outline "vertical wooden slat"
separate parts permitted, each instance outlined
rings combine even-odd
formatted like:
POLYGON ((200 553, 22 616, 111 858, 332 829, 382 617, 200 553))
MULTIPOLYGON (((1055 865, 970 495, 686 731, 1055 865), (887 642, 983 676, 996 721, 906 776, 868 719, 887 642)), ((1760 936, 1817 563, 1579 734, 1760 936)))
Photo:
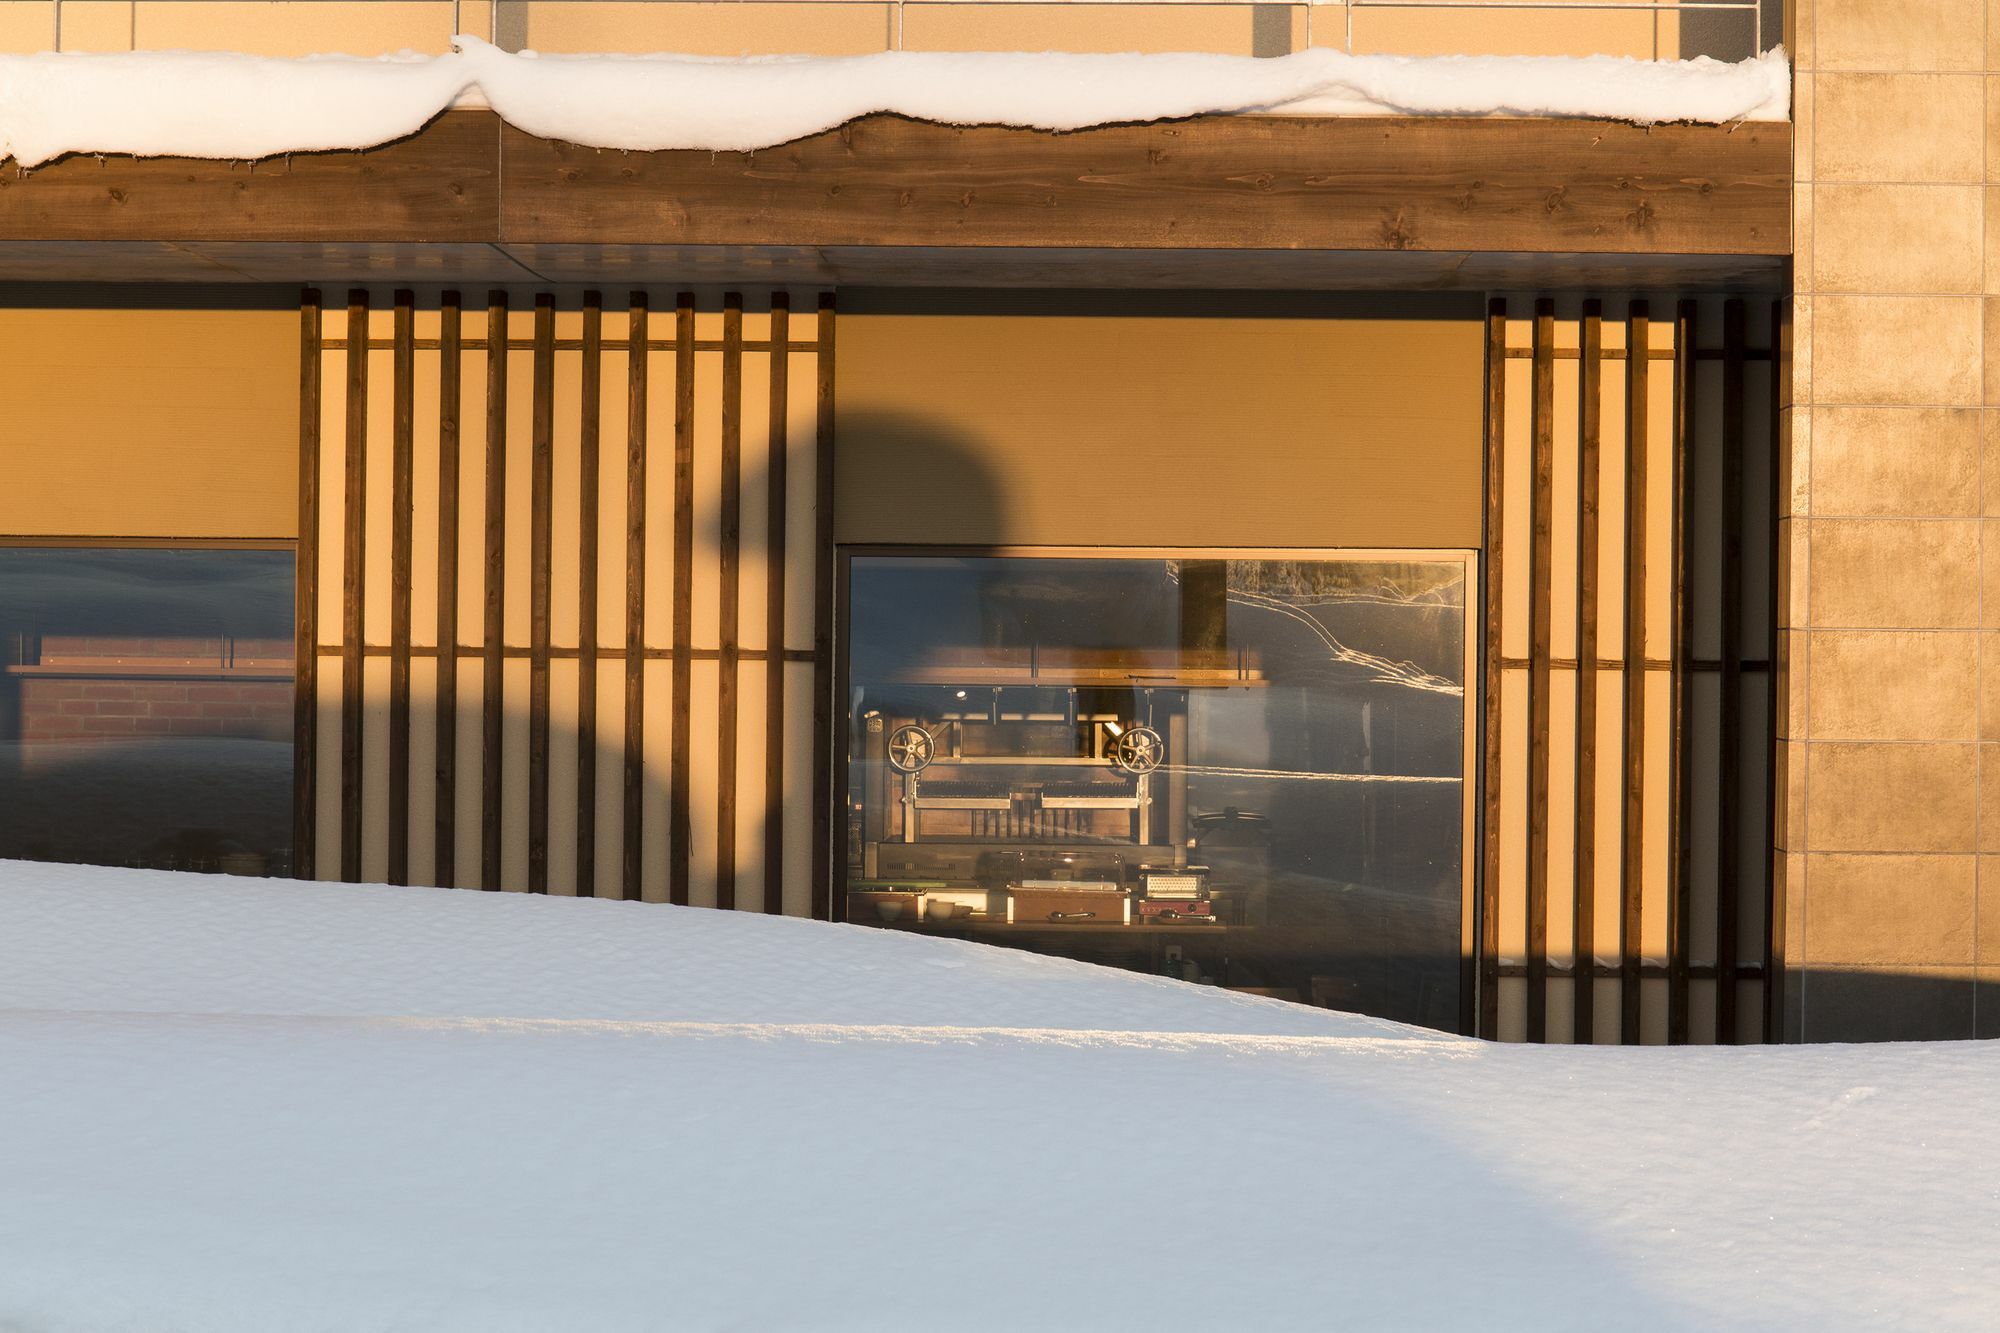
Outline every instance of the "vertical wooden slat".
POLYGON ((349 292, 347 353, 343 583, 341 757, 341 878, 347 882, 359 882, 361 858, 362 683, 366 455, 367 447, 368 293, 359 289, 349 292))
POLYGON ((1643 915, 1646 682, 1648 380, 1650 327, 1647 303, 1634 300, 1628 309, 1626 377, 1626 462, 1623 739, 1624 781, 1621 824, 1620 923, 1620 1041, 1628 1045, 1640 1041, 1640 977, 1643 915))
POLYGON ((630 322, 628 362, 626 492, 626 577, 621 888, 623 899, 638 900, 642 895, 643 807, 643 731, 646 564, 647 425, 649 388, 647 348, 649 309, 647 293, 637 290, 629 295, 630 322))
POLYGON ((834 545, 833 540, 836 319, 834 294, 822 293, 819 302, 818 336, 815 505, 813 687, 813 875, 811 889, 812 916, 829 920, 832 912, 832 814, 834 705, 832 659, 834 587, 834 545))
POLYGON ((1683 1045, 1688 1039, 1688 945, 1691 926, 1692 844, 1687 825, 1692 805, 1692 752, 1687 733, 1691 722, 1693 674, 1688 668, 1694 625, 1693 590, 1689 580, 1688 507, 1689 446, 1696 418, 1696 315, 1693 301, 1680 301, 1676 309, 1674 361, 1674 437, 1672 443, 1673 584, 1674 631, 1671 655, 1674 700, 1671 739, 1674 798, 1670 826, 1671 864, 1668 945, 1668 1042, 1683 1045))
POLYGON ((485 519, 485 569, 483 645, 481 836, 481 887, 490 891, 500 889, 502 837, 501 821, 503 640, 506 461, 506 429, 508 297, 504 291, 489 292, 487 352, 485 519))
POLYGON ((409 841, 409 805, 411 592, 413 476, 414 294, 406 288, 394 293, 392 371, 391 608, 388 719, 388 882, 399 885, 408 883, 409 841))
POLYGON ((1742 776, 1740 762, 1744 509, 1745 310, 1743 301, 1732 299, 1724 306, 1723 461, 1719 732, 1716 959, 1717 967, 1716 1042, 1730 1045, 1736 1041, 1736 977, 1738 961, 1742 776))
POLYGON ((1527 1040, 1537 1043, 1546 1039, 1546 1000, 1550 793, 1550 746, 1554 411, 1553 372, 1554 350, 1554 304, 1543 298, 1536 303, 1532 340, 1532 493, 1529 728, 1531 734, 1528 824, 1527 965, 1527 1040))
POLYGON ((1484 707, 1481 752, 1483 760, 1479 915, 1477 1026, 1480 1037, 1497 1038, 1499 941, 1499 910, 1501 894, 1502 674, 1502 582, 1505 517, 1505 417, 1506 301, 1497 297, 1489 301, 1486 322, 1485 371, 1485 583, 1483 633, 1484 707))
POLYGON ((716 901, 718 909, 734 909, 736 893, 737 743, 740 617, 742 355, 742 295, 731 292, 724 295, 719 553, 719 604, 716 901))
POLYGON ((438 498, 436 743, 435 748, 435 858, 433 879, 437 885, 452 886, 456 881, 455 848, 457 709, 457 687, 461 374, 461 297, 457 291, 444 291, 440 305, 440 404, 438 498))
POLYGON ((554 308, 552 295, 543 292, 535 300, 531 370, 530 539, 530 682, 528 772, 529 802, 527 875, 529 892, 548 892, 549 766, 550 732, 550 616, 551 588, 553 451, 554 308))
POLYGON ((1578 525, 1577 719, 1575 753, 1573 949, 1574 967, 1573 1041, 1582 1045, 1594 1040, 1597 792, 1598 667, 1601 396, 1602 390, 1602 305, 1595 299, 1583 305, 1580 338, 1580 365, 1578 525))
POLYGON ((770 339, 771 347, 767 490, 767 567, 765 709, 764 911, 775 914, 783 910, 783 831, 785 739, 786 615, 786 581, 788 502, 787 450, 789 294, 777 291, 772 298, 770 339))
POLYGON ((579 481, 579 623, 576 800, 577 809, 576 892, 579 896, 596 896, 596 819, 599 526, 602 320, 602 295, 593 291, 583 295, 579 481))
POLYGON ((299 879, 314 879, 317 777, 317 639, 322 348, 321 293, 308 287, 300 295, 300 465, 298 507, 298 537, 295 556, 295 664, 292 841, 292 874, 299 879))
POLYGON ((1789 471, 1785 455, 1790 443, 1786 414, 1790 406, 1789 386, 1792 362, 1792 335, 1789 302, 1783 297, 1773 301, 1771 316, 1773 347, 1769 387, 1768 530, 1768 627, 1766 813, 1766 886, 1762 985, 1762 1032, 1765 1042, 1777 1043, 1784 1039, 1783 1014, 1786 913, 1786 888, 1778 875, 1778 859, 1783 841, 1784 789, 1779 761, 1786 702, 1779 669, 1782 646, 1783 598, 1780 514, 1789 514, 1790 500, 1784 484, 1789 471))
POLYGON ((684 292, 677 296, 674 474, 674 576, 672 613, 671 722, 669 813, 669 902, 682 905, 689 903, 690 871, 691 676, 693 559, 693 496, 695 319, 693 294, 684 292))

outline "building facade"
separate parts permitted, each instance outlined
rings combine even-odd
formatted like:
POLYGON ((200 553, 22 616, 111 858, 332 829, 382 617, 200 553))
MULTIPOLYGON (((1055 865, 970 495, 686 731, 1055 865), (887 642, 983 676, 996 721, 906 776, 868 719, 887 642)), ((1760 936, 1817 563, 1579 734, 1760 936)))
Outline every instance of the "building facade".
POLYGON ((1975 1035, 1980 1021, 1984 797, 1983 466, 1995 400, 1989 0, 1927 0, 1889 23, 1881 5, 1448 9, 1424 5, 184 4, 11 1, 0 8, 0 49, 431 50, 463 30, 539 51, 993 49, 1470 52, 1740 57, 1788 40, 1797 72, 1793 123, 1654 127, 1569 121, 1222 117, 1054 134, 871 118, 761 154, 605 153, 538 139, 467 109, 383 148, 252 164, 75 157, 0 180, 0 371, 9 392, 0 516, 0 739, 11 768, 0 855, 616 897, 817 916, 1015 944, 1506 1039, 1652 1043, 1975 1035), (1906 104, 1933 132, 1901 135, 1873 107, 1906 104))

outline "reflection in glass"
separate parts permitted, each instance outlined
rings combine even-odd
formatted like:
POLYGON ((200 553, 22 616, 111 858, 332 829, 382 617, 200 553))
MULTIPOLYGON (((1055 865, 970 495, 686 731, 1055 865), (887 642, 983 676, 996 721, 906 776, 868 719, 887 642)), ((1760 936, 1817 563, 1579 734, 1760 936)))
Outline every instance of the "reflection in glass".
POLYGON ((288 872, 291 833, 294 632, 293 554, 284 550, 0 548, 0 857, 261 874, 288 872))
POLYGON ((850 560, 848 772, 843 867, 850 920, 961 934, 1442 1027, 1457 1026, 1463 871, 1466 614, 1465 564, 1460 560, 1051 558, 869 555, 850 560))

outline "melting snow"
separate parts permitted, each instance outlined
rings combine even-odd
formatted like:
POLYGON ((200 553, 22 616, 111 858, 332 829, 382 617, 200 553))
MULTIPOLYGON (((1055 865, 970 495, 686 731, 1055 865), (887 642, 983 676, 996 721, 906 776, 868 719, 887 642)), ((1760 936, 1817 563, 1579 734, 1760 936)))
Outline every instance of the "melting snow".
POLYGON ((0 863, 0 1327, 43 1330, 419 1330, 1379 1328, 1989 1328, 2000 1299, 2000 1199, 1990 1169, 2000 1044, 1740 1049, 1508 1048, 1015 952, 877 930, 691 909, 440 890, 317 885, 0 863))
POLYGON ((1605 118, 1637 122, 1783 120, 1789 112, 1789 65, 1782 50, 1731 65, 1707 59, 1647 62, 1622 58, 1353 56, 1321 48, 1265 59, 1207 54, 885 53, 848 57, 543 56, 511 53, 462 35, 453 53, 437 56, 269 58, 227 53, 166 52, 0 55, 0 156, 30 167, 70 152, 255 159, 297 151, 364 148, 408 135, 456 101, 480 97, 509 122, 535 135, 609 149, 754 150, 826 130, 868 113, 890 112, 953 125, 994 124, 1057 130, 1205 114, 1279 110, 1301 114, 1513 115, 1605 118))

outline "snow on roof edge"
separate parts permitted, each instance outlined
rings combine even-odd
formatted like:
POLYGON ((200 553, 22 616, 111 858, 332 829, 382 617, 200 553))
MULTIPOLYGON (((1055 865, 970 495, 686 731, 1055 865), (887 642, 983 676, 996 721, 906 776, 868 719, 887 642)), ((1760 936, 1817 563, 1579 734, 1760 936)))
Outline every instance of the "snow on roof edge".
POLYGON ((479 98, 512 125, 536 136, 606 149, 746 151, 780 145, 879 112, 951 125, 1001 125, 1058 131, 1213 114, 1524 116, 1621 120, 1634 123, 1781 121, 1789 118, 1790 65, 1782 48, 1732 65, 1713 60, 1645 61, 1616 57, 1354 56, 1321 47, 1270 59, 1210 54, 941 53, 896 51, 844 57, 551 56, 505 52, 475 37, 459 36, 449 55, 267 57, 190 52, 0 54, 0 157, 29 168, 73 152, 252 160, 295 152, 372 147, 414 133, 443 109, 479 98))

